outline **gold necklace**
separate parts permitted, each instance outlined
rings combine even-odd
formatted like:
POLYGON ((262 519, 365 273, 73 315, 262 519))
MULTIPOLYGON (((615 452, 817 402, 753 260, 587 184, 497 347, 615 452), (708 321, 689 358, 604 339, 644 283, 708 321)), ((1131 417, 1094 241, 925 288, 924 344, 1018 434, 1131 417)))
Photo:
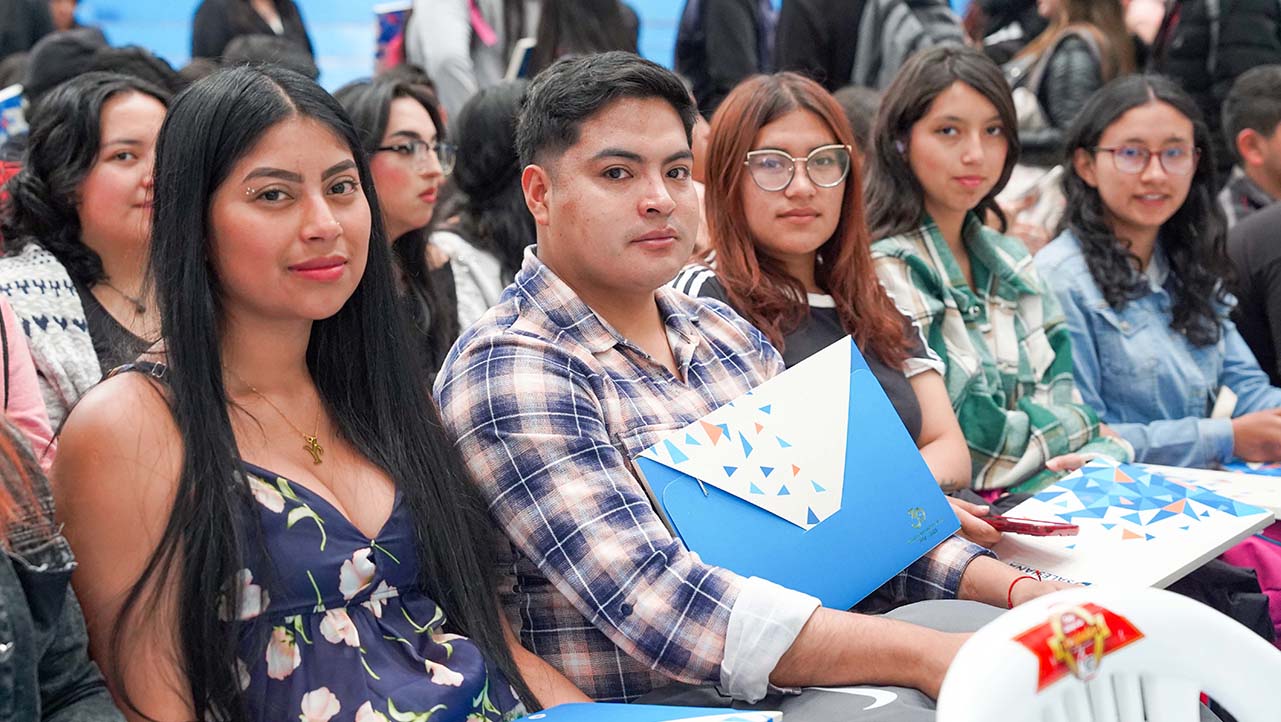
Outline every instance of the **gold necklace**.
POLYGON ((252 386, 243 381, 232 371, 233 376, 243 384, 248 387, 250 391, 259 397, 275 410, 293 430, 303 437, 305 443, 303 449, 309 453, 313 459, 314 464, 319 465, 323 460, 324 448, 318 441, 319 417, 316 421, 316 431, 309 435, 304 432, 295 425, 286 414, 265 395, 252 386))

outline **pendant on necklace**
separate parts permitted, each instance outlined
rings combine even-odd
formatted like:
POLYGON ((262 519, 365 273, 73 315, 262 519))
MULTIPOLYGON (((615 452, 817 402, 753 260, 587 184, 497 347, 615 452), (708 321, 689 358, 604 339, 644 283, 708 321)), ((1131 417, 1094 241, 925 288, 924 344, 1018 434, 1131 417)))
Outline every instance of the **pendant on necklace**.
POLYGON ((323 459, 324 449, 318 441, 318 437, 314 435, 304 435, 305 445, 303 448, 312 456, 314 464, 318 465, 322 463, 323 459))

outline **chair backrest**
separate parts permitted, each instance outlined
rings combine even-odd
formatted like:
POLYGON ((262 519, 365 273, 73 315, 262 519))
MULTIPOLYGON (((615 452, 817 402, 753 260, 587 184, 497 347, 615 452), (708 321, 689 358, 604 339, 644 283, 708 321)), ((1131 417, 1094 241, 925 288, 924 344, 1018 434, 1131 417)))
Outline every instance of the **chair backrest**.
POLYGON ((1199 694, 1204 691, 1242 722, 1274 722, 1281 718, 1281 652, 1243 626, 1215 610, 1180 595, 1159 590, 1090 587, 1059 592, 1023 604, 983 627, 963 646, 944 680, 938 702, 938 722, 1034 721, 1039 722, 1193 722, 1199 719, 1199 694))

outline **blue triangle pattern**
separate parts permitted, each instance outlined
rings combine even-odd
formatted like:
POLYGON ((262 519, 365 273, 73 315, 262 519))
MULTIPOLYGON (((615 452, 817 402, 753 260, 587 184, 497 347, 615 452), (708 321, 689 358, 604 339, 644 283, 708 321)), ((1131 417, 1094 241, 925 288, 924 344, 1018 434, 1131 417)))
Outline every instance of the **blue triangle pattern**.
POLYGON ((753 448, 748 441, 744 435, 740 431, 740 439, 744 452, 744 456, 747 457, 751 455, 753 448))
POLYGON ((668 452, 675 463, 682 463, 688 460, 688 456, 682 452, 669 440, 664 440, 664 444, 668 452))
POLYGON ((777 495, 780 496, 785 496, 790 495, 790 492, 784 484, 780 489, 777 495))
POLYGON ((781 448, 791 448, 792 445, 780 437, 776 437, 779 443, 781 448))
POLYGON ((825 488, 814 481, 810 481, 815 491, 820 493, 827 492, 825 488))
POLYGON ((723 466, 727 476, 731 476, 737 471, 737 467, 731 466, 723 466))
POLYGON ((691 434, 687 433, 686 440, 687 445, 696 446, 702 446, 691 434))
POLYGON ((772 405, 767 405, 760 407, 760 411, 766 414, 771 414, 772 405))
POLYGON ((819 520, 811 508, 807 510, 807 524, 818 524, 819 520))
POLYGON ((757 486, 753 483, 749 483, 749 492, 753 494, 762 495, 764 494, 763 490, 762 490, 757 486))
POLYGON ((767 477, 774 471, 774 467, 769 467, 761 466, 760 468, 762 472, 763 476, 767 477))

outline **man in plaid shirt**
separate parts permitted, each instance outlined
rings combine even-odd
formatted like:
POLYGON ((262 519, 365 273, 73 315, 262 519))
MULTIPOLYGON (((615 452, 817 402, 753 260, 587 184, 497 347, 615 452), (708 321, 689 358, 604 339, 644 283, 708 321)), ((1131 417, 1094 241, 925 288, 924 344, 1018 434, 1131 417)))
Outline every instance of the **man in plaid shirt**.
MULTIPOLYGON (((436 390, 444 418, 512 544, 503 544, 504 608, 525 646, 552 663, 596 700, 629 701, 674 681, 719 688, 734 699, 759 700, 775 687, 880 683, 914 687, 935 696, 949 662, 965 638, 902 622, 822 608, 814 597, 705 564, 668 533, 630 467, 630 458, 667 432, 682 427, 783 370, 783 360, 759 332, 717 301, 690 298, 664 286, 689 258, 700 213, 690 178, 689 134, 695 111, 679 78, 658 66, 625 53, 605 53, 558 63, 532 82, 517 133, 526 201, 537 223, 537 244, 498 304, 460 338, 437 379, 436 390)), ((1002 606, 1046 593, 1056 587, 1030 578, 1012 585, 1018 573, 970 543, 953 537, 890 582, 899 598, 915 600, 963 597, 1002 606)), ((850 549, 852 565, 864 550, 850 549)))

